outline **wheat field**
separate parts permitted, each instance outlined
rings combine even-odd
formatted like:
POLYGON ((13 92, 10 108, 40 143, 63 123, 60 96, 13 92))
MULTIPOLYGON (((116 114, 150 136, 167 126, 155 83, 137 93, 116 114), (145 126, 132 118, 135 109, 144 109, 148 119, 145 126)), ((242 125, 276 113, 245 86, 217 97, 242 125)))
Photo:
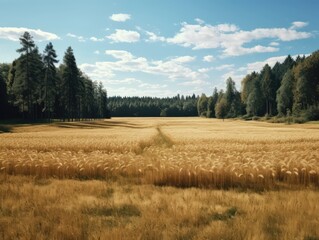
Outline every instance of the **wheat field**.
POLYGON ((217 188, 227 189, 236 187, 258 189, 271 189, 281 187, 311 186, 319 187, 319 150, 319 125, 313 125, 293 126, 262 123, 249 123, 237 121, 227 122, 212 121, 200 119, 169 120, 152 118, 147 119, 126 119, 89 123, 59 123, 52 126, 18 127, 14 133, 0 135, 0 171, 5 174, 34 176, 42 178, 52 177, 62 179, 103 179, 121 176, 135 179, 142 183, 149 183, 163 186, 217 188))
POLYGON ((317 123, 298 125, 272 124, 261 122, 228 121, 194 118, 116 118, 103 121, 10 126, 11 132, 0 134, 0 239, 309 239, 319 239, 318 189, 319 185, 319 127, 317 123))

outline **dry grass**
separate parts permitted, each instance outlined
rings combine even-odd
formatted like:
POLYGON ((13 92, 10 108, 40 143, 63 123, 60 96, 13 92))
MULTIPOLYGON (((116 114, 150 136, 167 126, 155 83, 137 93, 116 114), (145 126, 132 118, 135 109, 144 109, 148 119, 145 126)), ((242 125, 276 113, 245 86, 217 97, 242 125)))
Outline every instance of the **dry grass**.
POLYGON ((190 239, 198 240, 205 239, 245 239, 266 239, 318 239, 319 235, 318 222, 319 217, 318 204, 319 192, 307 190, 266 192, 262 193, 212 190, 194 188, 184 189, 168 187, 158 187, 150 185, 137 185, 122 181, 103 181, 93 180, 87 181, 50 179, 45 181, 22 176, 8 176, 5 180, 2 176, 0 183, 0 239, 8 240, 15 239, 54 239, 58 240, 75 239, 190 239))
POLYGON ((225 121, 191 118, 124 118, 91 123, 56 123, 52 125, 22 126, 10 126, 11 132, 0 134, 0 239, 271 239, 319 239, 318 187, 319 183, 319 124, 292 125, 274 124, 258 122, 225 121))

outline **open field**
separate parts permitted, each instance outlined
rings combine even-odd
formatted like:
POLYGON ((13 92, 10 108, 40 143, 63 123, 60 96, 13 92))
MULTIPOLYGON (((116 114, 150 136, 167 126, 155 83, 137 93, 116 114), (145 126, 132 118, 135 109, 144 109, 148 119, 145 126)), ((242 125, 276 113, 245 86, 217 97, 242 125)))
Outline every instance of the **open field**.
POLYGON ((319 239, 319 150, 319 124, 290 125, 256 122, 228 121, 194 118, 116 118, 110 120, 94 122, 58 123, 50 124, 5 126, 7 132, 0 135, 0 238, 7 239, 309 239, 319 239))

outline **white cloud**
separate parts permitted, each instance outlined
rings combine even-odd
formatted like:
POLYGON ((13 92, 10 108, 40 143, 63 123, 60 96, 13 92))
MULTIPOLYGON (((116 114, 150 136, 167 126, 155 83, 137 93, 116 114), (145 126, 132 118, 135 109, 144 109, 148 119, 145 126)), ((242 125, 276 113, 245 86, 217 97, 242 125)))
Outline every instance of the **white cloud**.
POLYGON ((90 76, 93 80, 113 79, 118 73, 140 73, 149 74, 157 76, 161 76, 168 80, 175 81, 194 81, 203 80, 208 77, 205 73, 195 70, 193 70, 189 67, 184 65, 190 62, 195 60, 195 57, 189 56, 183 56, 167 59, 169 60, 149 60, 143 57, 136 57, 131 53, 127 51, 121 50, 108 50, 104 53, 116 59, 111 61, 98 62, 91 64, 83 64, 79 67, 90 76))
POLYGON ((197 57, 187 56, 181 56, 183 57, 178 57, 171 60, 179 63, 186 63, 194 61, 196 58, 197 57))
POLYGON ((212 70, 214 69, 212 68, 201 68, 197 70, 199 71, 197 72, 203 73, 207 73, 211 71, 212 70))
POLYGON ((146 33, 148 36, 149 37, 147 41, 156 42, 154 41, 159 41, 163 42, 167 40, 165 38, 161 36, 157 36, 156 34, 152 32, 146 31, 146 33))
POLYGON ((268 45, 275 47, 281 45, 277 42, 272 42, 268 45))
POLYGON ((106 49, 105 54, 113 56, 114 58, 119 59, 123 61, 129 61, 133 59, 133 55, 130 52, 122 50, 107 50, 106 49))
POLYGON ((67 36, 73 38, 77 39, 79 42, 85 42, 86 41, 84 37, 83 36, 79 36, 75 34, 69 33, 68 32, 67 36))
POLYGON ((130 19, 131 17, 131 15, 130 14, 126 14, 120 13, 118 14, 112 14, 109 18, 113 21, 120 22, 124 22, 130 19))
POLYGON ((251 48, 245 48, 241 46, 233 46, 226 48, 223 52, 225 57, 226 56, 238 56, 255 53, 275 52, 279 50, 280 49, 273 47, 267 47, 259 45, 256 46, 251 48))
POLYGON ((257 45, 250 47, 245 47, 246 44, 263 39, 272 39, 276 41, 290 41, 308 38, 312 36, 312 33, 299 31, 295 28, 299 28, 307 24, 302 22, 294 22, 292 28, 258 28, 248 31, 242 30, 234 24, 221 24, 217 25, 201 24, 193 24, 183 23, 181 28, 175 36, 168 38, 163 37, 159 38, 155 35, 150 35, 153 41, 165 41, 169 43, 176 44, 185 47, 192 47, 192 49, 214 49, 218 48, 223 50, 223 56, 237 56, 255 53, 274 52, 280 50, 274 46, 276 45, 267 46, 257 45))
POLYGON ((205 21, 203 21, 203 20, 199 18, 195 18, 195 20, 199 25, 200 23, 200 25, 205 23, 205 21))
POLYGON ((229 70, 234 68, 234 64, 226 64, 222 65, 214 68, 219 71, 229 70))
POLYGON ((203 59, 204 62, 211 62, 216 59, 211 55, 206 55, 208 56, 204 56, 203 59))
POLYGON ((123 79, 110 79, 110 80, 108 79, 103 82, 107 84, 108 85, 120 85, 124 84, 127 85, 136 84, 140 84, 144 83, 140 80, 138 80, 134 78, 125 78, 123 79))
POLYGON ((291 28, 289 29, 295 29, 302 28, 308 25, 308 22, 295 21, 294 23, 293 21, 291 28))
POLYGON ((90 40, 94 42, 101 42, 105 40, 103 38, 91 37, 90 40))
POLYGON ((19 39, 24 33, 25 32, 29 32, 33 37, 35 41, 49 41, 56 40, 60 39, 60 37, 53 33, 46 32, 39 29, 34 29, 26 28, 20 27, 22 28, 12 27, 0 27, 0 37, 1 39, 5 39, 13 41, 19 41, 19 39))
POLYGON ((140 35, 138 32, 134 31, 125 30, 121 29, 116 29, 116 32, 108 36, 105 36, 109 39, 113 40, 113 42, 125 42, 130 43, 139 41, 140 37, 140 35))
POLYGON ((95 53, 93 54, 99 55, 101 53, 99 52, 101 51, 97 50, 93 52, 95 53))

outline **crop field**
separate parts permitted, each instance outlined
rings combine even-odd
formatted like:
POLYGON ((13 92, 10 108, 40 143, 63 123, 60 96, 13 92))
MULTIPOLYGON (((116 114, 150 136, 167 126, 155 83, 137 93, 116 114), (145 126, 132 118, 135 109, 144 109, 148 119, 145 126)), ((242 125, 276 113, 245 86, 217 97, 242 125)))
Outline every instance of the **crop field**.
POLYGON ((115 118, 110 120, 91 122, 59 122, 48 124, 6 126, 6 132, 0 134, 0 239, 306 239, 319 239, 319 125, 315 123, 299 125, 274 124, 261 122, 227 121, 195 118, 115 118))

